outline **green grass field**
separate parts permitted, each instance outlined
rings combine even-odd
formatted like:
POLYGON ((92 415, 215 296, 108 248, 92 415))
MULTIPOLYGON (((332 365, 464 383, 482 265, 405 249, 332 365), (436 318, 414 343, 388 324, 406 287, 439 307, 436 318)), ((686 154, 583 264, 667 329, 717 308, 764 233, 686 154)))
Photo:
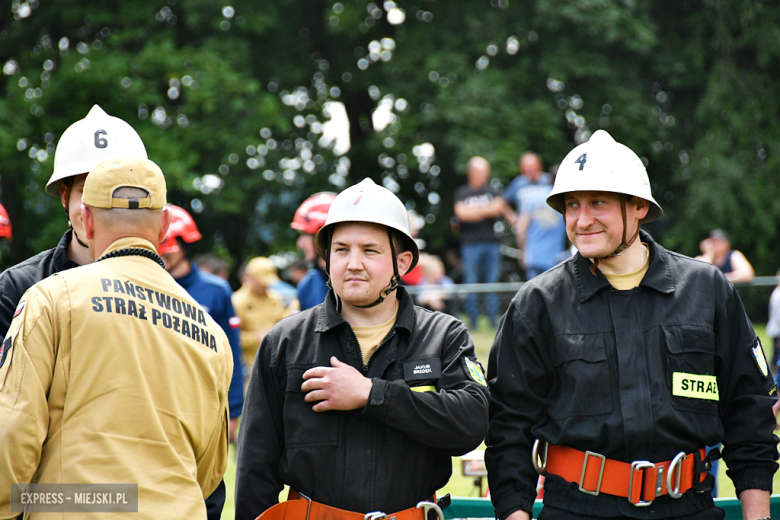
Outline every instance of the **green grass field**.
MULTIPOLYGON (((439 496, 449 493, 453 496, 480 496, 479 491, 475 484, 473 477, 462 477, 461 472, 460 459, 453 458, 453 476, 448 484, 439 492, 439 496)), ((483 365, 487 368, 488 355, 495 335, 495 330, 490 327, 486 320, 482 320, 477 330, 471 331, 474 341, 478 358, 483 365)), ((223 520, 232 520, 234 516, 234 499, 233 495, 235 483, 235 447, 231 445, 229 463, 224 479, 227 489, 227 498, 222 516, 223 520)), ((719 497, 735 497, 734 488, 730 479, 725 475, 726 467, 722 460, 719 466, 718 479, 719 497)), ((773 344, 766 334, 764 325, 753 325, 763 344, 767 358, 771 360, 773 344)), ((774 476, 775 490, 780 490, 780 472, 774 476)), ((487 486, 486 478, 482 487, 487 486)))

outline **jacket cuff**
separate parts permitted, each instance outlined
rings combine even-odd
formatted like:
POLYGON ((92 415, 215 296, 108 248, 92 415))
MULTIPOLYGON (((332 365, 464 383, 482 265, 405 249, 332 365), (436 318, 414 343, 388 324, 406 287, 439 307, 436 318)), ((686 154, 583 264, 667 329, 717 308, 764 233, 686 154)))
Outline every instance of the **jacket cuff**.
POLYGON ((735 493, 738 498, 742 491, 749 489, 756 489, 768 491, 771 494, 773 487, 773 476, 775 469, 760 467, 751 467, 738 471, 728 470, 727 475, 732 479, 735 489, 735 493))
POLYGON ((363 411, 367 416, 374 417, 383 421, 390 411, 390 405, 392 394, 392 388, 388 381, 377 378, 372 378, 373 385, 363 411))
MULTIPOLYGON (((498 520, 505 520, 512 514, 518 511, 524 511, 524 509, 520 507, 516 507, 505 512, 500 515, 497 515, 498 520)), ((534 516, 530 513, 528 514, 532 517, 534 516)))
POLYGON ((494 502, 495 516, 500 520, 504 520, 513 513, 521 510, 527 512, 532 519, 533 517, 533 499, 529 500, 525 497, 518 493, 514 493, 509 496, 504 497, 497 502, 494 502))

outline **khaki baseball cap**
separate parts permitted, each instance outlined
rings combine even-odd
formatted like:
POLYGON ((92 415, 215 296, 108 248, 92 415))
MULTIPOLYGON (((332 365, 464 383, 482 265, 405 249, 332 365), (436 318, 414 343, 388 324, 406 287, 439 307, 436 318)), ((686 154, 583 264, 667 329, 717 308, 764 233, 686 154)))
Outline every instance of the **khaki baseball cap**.
POLYGON ((266 257, 256 257, 249 261, 246 267, 246 272, 265 285, 270 285, 280 280, 279 279, 274 264, 266 257))
POLYGON ((151 160, 126 157, 108 159, 100 163, 90 172, 85 181, 82 199, 82 203, 92 207, 109 209, 113 208, 136 209, 160 209, 166 205, 166 185, 164 176, 160 168, 151 160), (125 187, 138 188, 146 191, 149 195, 142 199, 130 199, 114 198, 113 195, 116 190, 125 187))

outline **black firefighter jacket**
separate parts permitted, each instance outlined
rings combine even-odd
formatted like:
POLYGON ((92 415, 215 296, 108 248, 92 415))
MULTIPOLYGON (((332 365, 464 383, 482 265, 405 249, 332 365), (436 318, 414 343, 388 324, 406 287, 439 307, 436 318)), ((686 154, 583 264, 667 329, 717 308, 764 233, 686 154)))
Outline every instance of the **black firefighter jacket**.
POLYGON ((365 367, 355 335, 347 322, 336 313, 332 290, 323 304, 280 321, 266 336, 259 349, 248 385, 238 443, 236 487, 236 520, 253 519, 276 503, 284 484, 318 502, 356 512, 383 511, 389 513, 416 506, 446 484, 451 474, 451 458, 477 448, 486 433, 488 394, 481 368, 477 365, 472 339, 463 323, 447 315, 416 307, 403 287, 398 289, 400 304, 396 324, 365 367), (303 372, 315 366, 329 366, 332 355, 371 376, 374 385, 364 410, 315 412, 301 390, 303 372))
MULTIPOLYGON (((518 292, 503 319, 491 352, 488 373, 491 394, 490 421, 486 457, 492 500, 500 519, 517 509, 531 511, 538 477, 530 461, 533 439, 595 452, 623 462, 672 460, 678 452, 724 443, 723 455, 737 492, 751 488, 771 490, 778 455, 772 410, 776 392, 755 333, 745 313, 737 291, 714 266, 668 251, 642 232, 641 240, 649 246, 649 268, 640 285, 633 290, 614 290, 603 275, 590 273, 591 262, 578 254, 529 282, 518 292), (684 381, 697 380, 696 393, 684 381)), ((678 517, 714 506, 710 493, 687 492, 682 498, 658 497, 650 507, 634 507, 627 499, 603 494, 594 496, 579 492, 578 486, 551 475, 545 482, 544 504, 585 516, 628 516, 636 518, 678 517)))
POLYGON ((36 283, 58 272, 77 267, 76 263, 69 259, 67 249, 73 234, 73 230, 68 230, 63 236, 56 247, 42 252, 8 269, 0 274, 0 337, 4 337, 7 332, 18 304, 23 294, 36 283))

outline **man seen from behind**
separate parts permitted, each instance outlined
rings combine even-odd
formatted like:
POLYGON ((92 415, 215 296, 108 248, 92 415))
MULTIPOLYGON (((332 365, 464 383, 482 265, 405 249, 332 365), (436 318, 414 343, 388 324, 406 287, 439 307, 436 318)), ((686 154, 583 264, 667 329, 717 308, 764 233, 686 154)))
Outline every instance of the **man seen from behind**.
MULTIPOLYGON (((94 263, 51 276, 31 288, 22 298, 0 351, 0 474, 5 482, 0 488, 0 516, 9 517, 9 483, 86 483, 132 483, 138 485, 138 511, 125 513, 128 519, 207 518, 204 498, 214 492, 227 466, 228 391, 233 367, 230 347, 223 331, 166 271, 155 247, 164 237, 171 218, 166 202, 166 187, 162 171, 150 160, 127 158, 105 160, 91 171, 84 185, 82 204, 84 236, 94 263)), ((28 507, 24 518, 31 520, 40 516, 28 507)))

